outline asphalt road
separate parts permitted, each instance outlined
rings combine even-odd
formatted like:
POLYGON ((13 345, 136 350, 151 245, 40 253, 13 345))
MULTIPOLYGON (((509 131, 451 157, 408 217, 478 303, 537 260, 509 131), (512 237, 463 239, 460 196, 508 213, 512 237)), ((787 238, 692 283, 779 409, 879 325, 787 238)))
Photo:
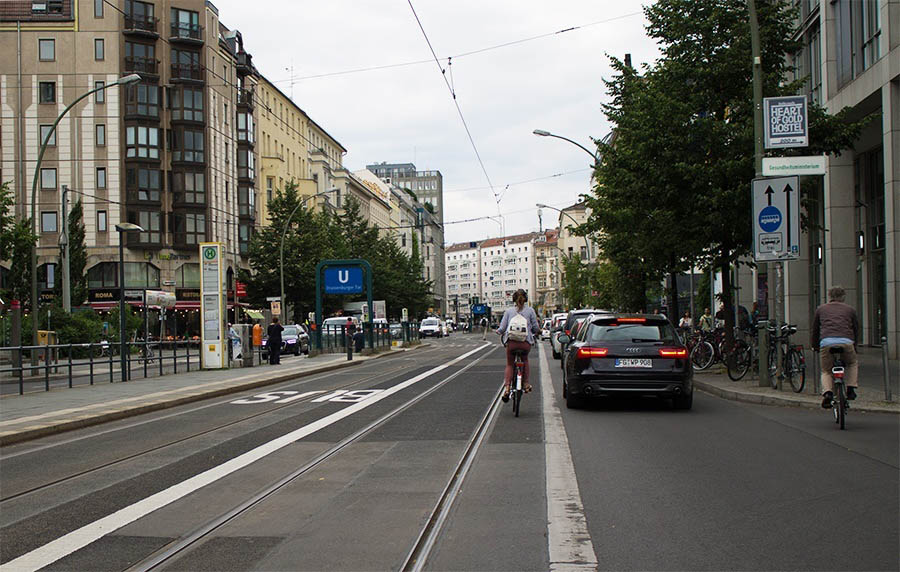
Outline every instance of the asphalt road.
MULTIPOLYGON (((0 449, 0 563, 7 566, 50 552, 48 570, 124 570, 239 505, 384 415, 396 414, 161 565, 164 570, 382 570, 399 568, 448 482, 479 420, 486 414, 498 390, 504 359, 497 347, 481 349, 481 336, 452 335, 413 353, 257 390, 0 449), (81 541, 99 521, 105 525, 94 542, 81 541)), ((825 412, 741 405, 697 393, 692 411, 673 411, 667 402, 634 400, 600 403, 583 410, 567 410, 559 398, 561 372, 546 347, 543 352, 567 434, 590 537, 600 570, 748 569, 753 570, 898 570, 898 421, 895 416, 851 414, 847 431, 839 432, 825 412)), ((525 396, 519 419, 504 405, 492 422, 425 566, 431 570, 549 570, 545 428, 539 383, 535 392, 525 396)), ((532 352, 532 375, 538 376, 539 354, 532 352)))

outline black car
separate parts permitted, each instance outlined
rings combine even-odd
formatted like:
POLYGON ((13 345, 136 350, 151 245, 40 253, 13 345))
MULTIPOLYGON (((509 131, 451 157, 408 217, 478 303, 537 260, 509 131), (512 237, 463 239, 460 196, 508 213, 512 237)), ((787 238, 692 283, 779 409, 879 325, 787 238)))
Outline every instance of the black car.
POLYGON ((666 318, 660 315, 605 314, 591 317, 578 329, 577 338, 568 341, 568 347, 563 359, 563 395, 569 408, 578 408, 586 399, 621 395, 651 395, 673 399, 674 406, 679 409, 691 409, 693 396, 692 371, 688 350, 666 318))
MULTIPOLYGON (((282 334, 281 354, 289 353, 294 355, 309 354, 309 342, 310 338, 303 325, 285 325, 282 334)), ((267 337, 263 342, 263 359, 268 359, 268 350, 267 337)))
MULTIPOLYGON (((585 319, 591 316, 609 315, 612 313, 607 310, 595 309, 577 309, 569 312, 562 326, 562 332, 570 338, 573 337, 573 329, 577 322, 585 319)), ((560 342, 558 345, 560 346, 559 357, 562 361, 566 353, 567 349, 565 343, 560 342)), ((565 367, 561 360, 561 367, 565 367)))

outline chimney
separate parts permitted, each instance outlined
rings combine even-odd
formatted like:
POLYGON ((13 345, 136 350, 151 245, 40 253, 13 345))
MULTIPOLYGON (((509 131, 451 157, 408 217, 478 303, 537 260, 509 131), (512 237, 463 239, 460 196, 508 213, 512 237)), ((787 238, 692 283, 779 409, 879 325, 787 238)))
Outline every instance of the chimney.
POLYGON ((626 67, 630 68, 632 67, 631 54, 626 52, 624 60, 624 63, 626 67))

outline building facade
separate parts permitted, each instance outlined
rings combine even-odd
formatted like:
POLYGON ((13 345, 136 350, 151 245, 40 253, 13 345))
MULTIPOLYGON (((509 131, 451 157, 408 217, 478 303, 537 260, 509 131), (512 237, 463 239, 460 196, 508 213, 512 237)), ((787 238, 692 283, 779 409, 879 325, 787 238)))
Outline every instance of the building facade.
POLYGON ((437 221, 442 224, 444 220, 443 215, 443 182, 441 172, 435 170, 417 171, 415 165, 411 163, 390 164, 383 162, 366 166, 368 169, 387 182, 412 191, 421 204, 430 204, 434 215, 437 221))
POLYGON ((534 241, 538 232, 498 238, 490 238, 480 244, 482 302, 488 304, 495 319, 501 318, 504 310, 511 305, 513 293, 520 288, 526 291, 530 303, 534 304, 535 294, 535 268, 534 241))
POLYGON ((558 241, 559 229, 548 229, 534 238, 535 274, 535 297, 533 305, 539 316, 548 316, 563 309, 564 304, 560 297, 561 292, 560 288, 562 271, 559 256, 558 241))
MULTIPOLYGON (((809 78, 801 92, 833 113, 849 107, 853 118, 874 117, 854 145, 837 156, 828 156, 825 177, 803 177, 806 216, 812 230, 801 235, 800 258, 784 264, 784 320, 799 325, 799 340, 807 339, 814 309, 826 300, 828 288, 838 283, 847 290, 846 302, 856 307, 861 327, 861 346, 881 346, 885 337, 892 360, 900 353, 900 286, 897 267, 900 256, 900 3, 886 0, 803 0, 798 2, 800 22, 798 35, 804 48, 792 57, 799 77, 809 78)), ((769 314, 774 316, 775 274, 771 264, 755 272, 741 271, 739 292, 754 292, 744 299, 767 302, 769 314)))
POLYGON ((200 0, 186 0, 166 4, 125 0, 120 11, 96 0, 27 1, 11 0, 0 4, 0 48, 6 56, 0 62, 0 176, 15 188, 18 217, 30 216, 29 206, 34 198, 38 245, 40 289, 46 297, 57 279, 58 238, 61 225, 61 192, 64 185, 70 189, 69 203, 82 199, 88 252, 87 272, 92 306, 106 308, 118 299, 118 222, 133 222, 145 231, 124 235, 126 288, 175 289, 179 309, 199 309, 199 242, 218 241, 226 244, 226 285, 232 293, 236 268, 246 266, 247 247, 256 218, 254 93, 257 75, 240 35, 221 24, 214 4, 200 0), (141 76, 140 82, 102 90, 79 102, 61 120, 41 162, 35 198, 30 194, 41 140, 64 109, 89 90, 110 84, 134 72, 141 76))
POLYGON ((480 242, 463 242, 446 247, 444 253, 448 309, 449 315, 458 321, 462 320, 471 321, 473 317, 471 308, 475 300, 482 301, 481 258, 480 242))

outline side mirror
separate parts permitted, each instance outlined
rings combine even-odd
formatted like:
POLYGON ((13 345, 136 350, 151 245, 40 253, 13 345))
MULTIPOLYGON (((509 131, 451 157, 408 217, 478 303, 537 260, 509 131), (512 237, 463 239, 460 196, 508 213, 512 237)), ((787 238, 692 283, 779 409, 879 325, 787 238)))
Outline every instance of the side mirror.
POLYGON ((568 344, 571 340, 570 336, 567 336, 569 335, 563 333, 558 336, 558 342, 562 344, 568 344))

